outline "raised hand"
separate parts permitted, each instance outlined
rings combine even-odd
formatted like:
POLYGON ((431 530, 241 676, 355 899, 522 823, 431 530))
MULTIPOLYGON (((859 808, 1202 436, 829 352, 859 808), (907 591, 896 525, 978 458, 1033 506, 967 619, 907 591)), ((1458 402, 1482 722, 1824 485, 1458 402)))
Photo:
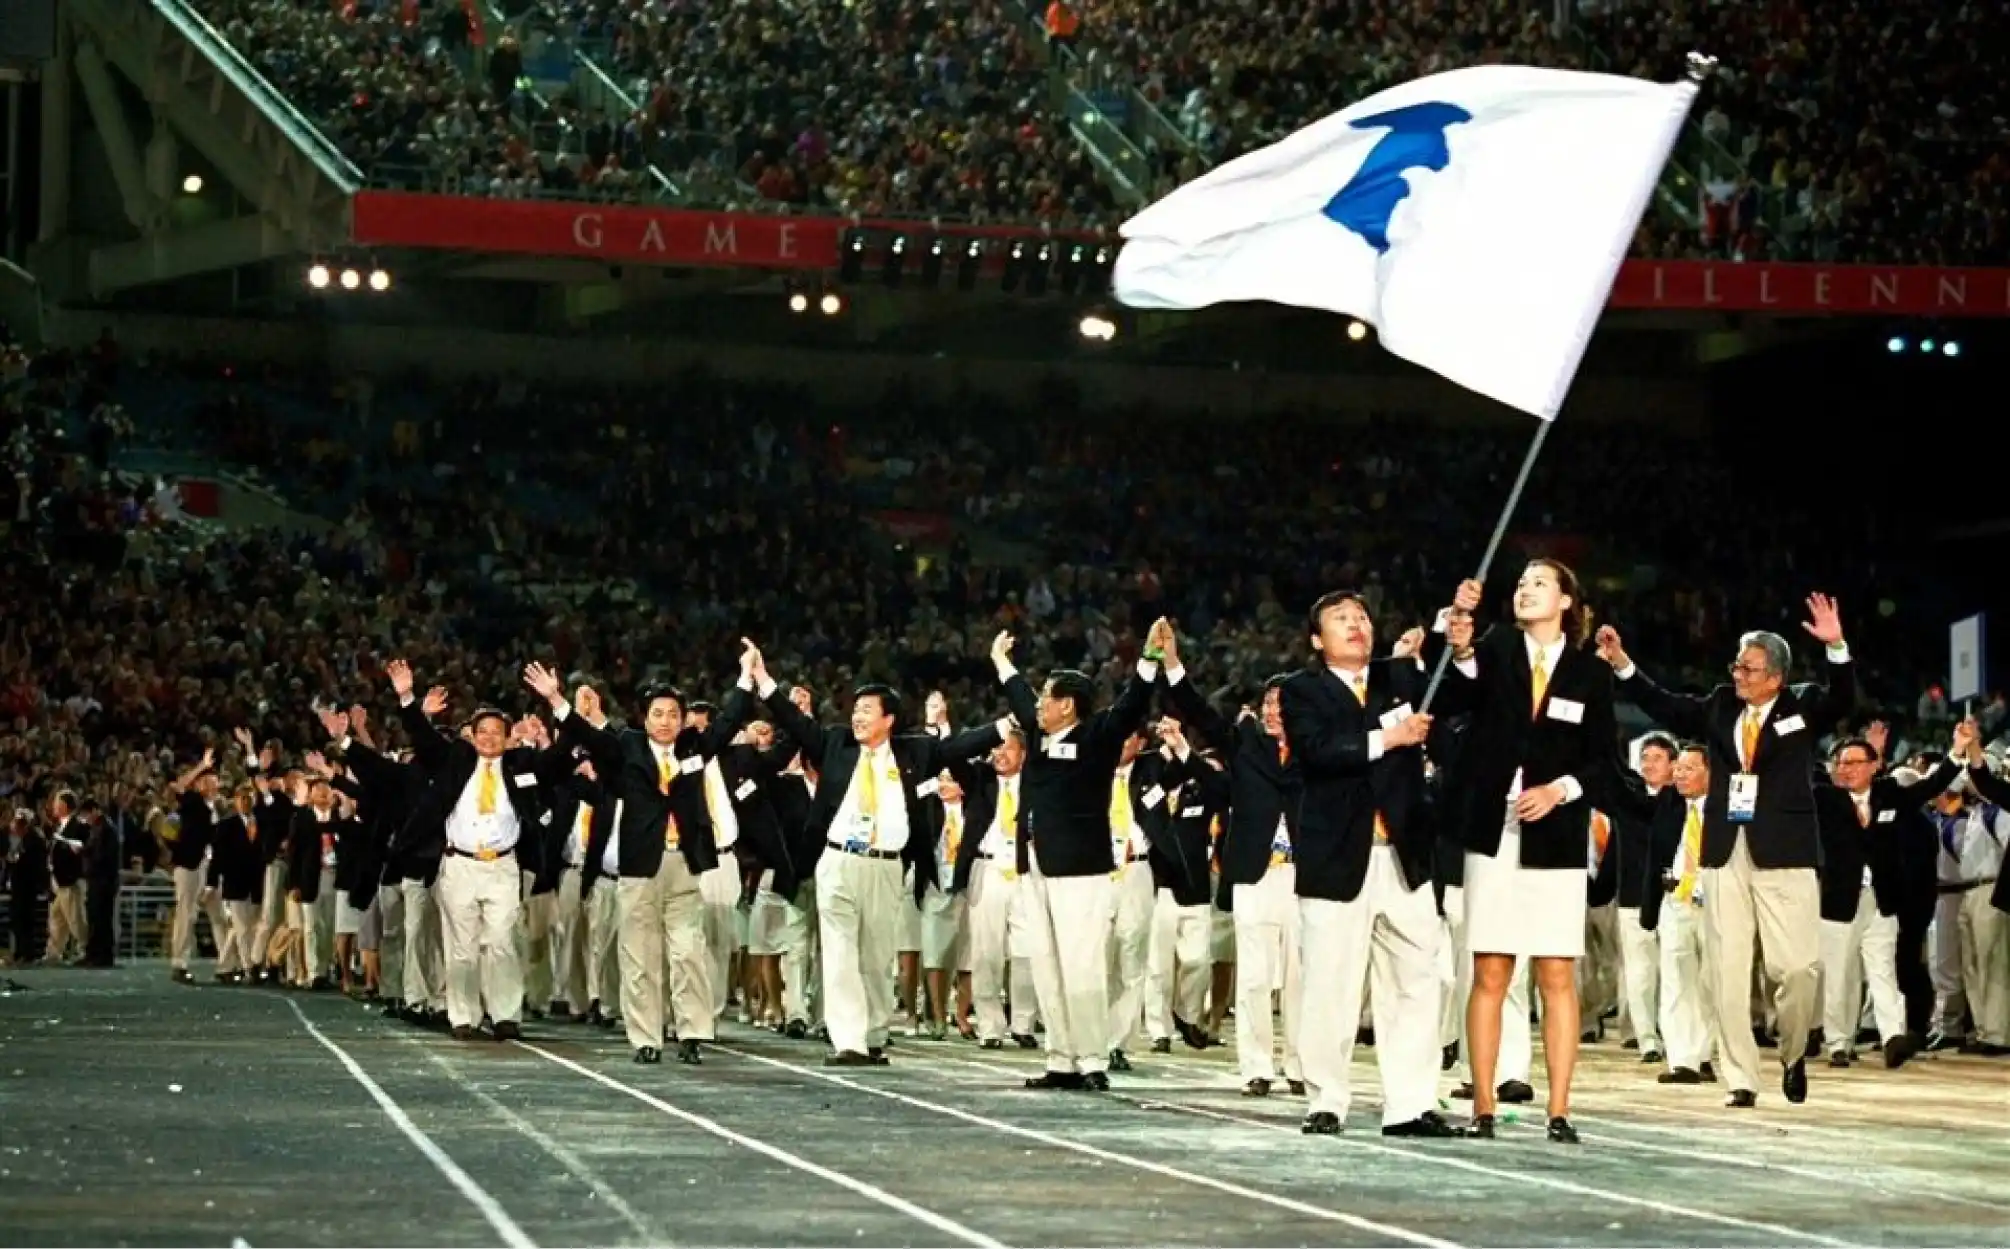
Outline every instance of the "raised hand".
POLYGON ((256 746, 250 730, 244 726, 238 726, 233 731, 233 738, 248 756, 256 753, 256 746))
POLYGON ((1482 600, 1482 585, 1478 580, 1468 579, 1461 582, 1454 595, 1453 606, 1456 610, 1470 613, 1477 610, 1482 600))
POLYGON ((1886 761, 1886 749, 1889 738, 1889 726, 1879 719, 1867 725, 1863 735, 1865 740, 1871 747, 1879 761, 1886 761))
POLYGON ((764 671, 763 658, 759 649, 750 639, 743 637, 740 640, 743 647, 739 660, 742 678, 751 682, 755 680, 758 673, 764 671))
POLYGON ((597 722, 601 714, 602 704, 598 691, 589 685, 582 684, 574 691, 573 708, 576 713, 584 717, 590 722, 597 722))
POLYGON ((348 711, 348 723, 352 731, 360 732, 367 728, 368 720, 368 714, 366 708, 359 703, 352 704, 348 711))
POLYGON ((541 663, 534 661, 525 665, 523 672, 524 684, 554 707, 562 706, 565 702, 563 682, 555 672, 541 663))
POLYGON ((1979 742, 1979 725, 1975 719, 1967 718, 1956 725, 1953 732, 1952 747, 1950 753, 1955 757, 1964 759, 1972 763, 1980 761, 1979 742))
POLYGON ((1167 670, 1181 667, 1176 631, 1169 619, 1161 618, 1154 627, 1159 633, 1160 664, 1167 670))
POLYGON ((1624 649, 1621 636, 1613 627, 1607 625, 1598 627, 1595 636, 1595 644, 1599 657, 1609 664, 1615 672, 1622 671, 1632 665, 1624 649))
POLYGON ((312 774, 323 779, 333 776, 333 772, 322 753, 318 751, 307 751, 303 757, 305 768, 312 774))
POLYGON ((790 701, 803 715, 814 717, 814 703, 812 691, 805 686, 793 686, 789 694, 790 701))
POLYGON ((950 722, 949 706, 945 695, 939 690, 930 692, 925 701, 926 723, 931 726, 947 726, 950 722))
POLYGON ((329 740, 338 741, 347 735, 349 730, 349 719, 348 714, 330 707, 316 708, 317 716, 329 740))
POLYGON ((1844 640, 1838 605, 1835 600, 1821 593, 1812 593, 1806 601, 1810 619, 1803 623, 1803 628, 1813 637, 1831 647, 1839 645, 1844 640))
POLYGON ((1427 713, 1417 713, 1406 718, 1397 724, 1383 731, 1383 747, 1385 751, 1422 745, 1426 740, 1433 718, 1427 713))
POLYGON ((436 717, 445 711, 449 702, 447 691, 443 686, 434 686, 429 689, 422 702, 421 707, 423 714, 429 718, 436 717))
POLYGON ((1425 630, 1421 627, 1413 627, 1399 637, 1392 648, 1392 657, 1399 658, 1415 657, 1420 651, 1425 638, 1425 630))
POLYGON ((385 670, 392 684, 393 690, 401 701, 411 696, 414 689, 414 679, 412 671, 408 663, 402 659, 393 659, 387 663, 385 670))
POLYGON ((1167 717, 1160 720, 1157 727, 1159 737, 1165 745, 1177 751, 1186 746, 1182 725, 1178 720, 1167 717))
POLYGON ((1001 631, 995 638, 990 651, 990 656, 995 666, 1002 668, 1010 664, 1014 640, 1009 631, 1001 631))

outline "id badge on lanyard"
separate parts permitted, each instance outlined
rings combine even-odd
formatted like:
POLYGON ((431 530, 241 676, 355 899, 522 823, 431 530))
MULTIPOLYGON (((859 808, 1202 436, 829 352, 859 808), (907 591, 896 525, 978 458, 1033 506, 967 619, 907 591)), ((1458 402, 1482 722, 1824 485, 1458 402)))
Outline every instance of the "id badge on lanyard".
POLYGON ((1759 787, 1757 775, 1747 772, 1741 772, 1731 775, 1727 796, 1727 819, 1734 823, 1750 823, 1754 818, 1759 787))

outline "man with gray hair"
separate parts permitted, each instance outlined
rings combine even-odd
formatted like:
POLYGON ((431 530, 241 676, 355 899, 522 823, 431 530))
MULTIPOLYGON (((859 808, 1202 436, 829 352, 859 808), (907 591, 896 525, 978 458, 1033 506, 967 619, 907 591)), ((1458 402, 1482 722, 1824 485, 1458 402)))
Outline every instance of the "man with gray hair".
MULTIPOLYGON (((1745 633, 1729 671, 1733 681, 1699 697, 1665 692, 1637 670, 1612 627, 1598 630, 1597 649, 1619 677, 1619 693, 1667 728, 1708 746, 1712 784, 1705 805, 1701 861, 1706 949, 1712 951, 1709 992, 1723 1021, 1745 1018, 1755 939, 1775 993, 1783 1094, 1793 1104, 1806 1100, 1806 1039, 1819 1014, 1820 894, 1817 873, 1821 853, 1813 790, 1818 741, 1850 711, 1855 699, 1854 675, 1836 604, 1820 593, 1809 596, 1806 632, 1825 645, 1829 684, 1787 686, 1792 648, 1777 633, 1745 633)), ((1723 1028, 1720 1057, 1733 1108, 1755 1106, 1759 1060, 1755 1038, 1742 1028, 1723 1028)))

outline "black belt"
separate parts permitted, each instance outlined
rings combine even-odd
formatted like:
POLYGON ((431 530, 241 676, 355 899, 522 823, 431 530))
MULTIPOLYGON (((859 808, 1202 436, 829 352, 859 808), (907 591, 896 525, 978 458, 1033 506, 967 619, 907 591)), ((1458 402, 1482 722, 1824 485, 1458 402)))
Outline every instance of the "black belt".
POLYGON ((485 862, 514 857, 514 847, 500 851, 490 852, 468 852, 448 844, 445 850, 446 855, 456 857, 465 857, 485 862))
POLYGON ((903 856, 901 851, 880 850, 871 848, 854 850, 837 841, 827 839, 827 845, 844 853, 879 861, 898 860, 903 856))
POLYGON ((1959 894, 1971 891, 1982 886, 1994 884, 1997 878, 1992 877, 1980 880, 1963 882, 1951 884, 1937 884, 1936 889, 1937 893, 1943 895, 1959 894))

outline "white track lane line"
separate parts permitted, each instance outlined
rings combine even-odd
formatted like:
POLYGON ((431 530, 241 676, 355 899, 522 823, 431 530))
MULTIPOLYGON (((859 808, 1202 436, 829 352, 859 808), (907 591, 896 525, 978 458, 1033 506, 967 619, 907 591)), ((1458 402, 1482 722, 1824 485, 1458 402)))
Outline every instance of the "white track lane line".
POLYGON ((1377 1236, 1434 1249, 1458 1249, 1457 1243, 1309 1203, 1245 1187, 1209 1176, 1127 1155, 888 1090, 724 1045, 715 1045, 716 1050, 745 1059, 1039 1143, 1221 1192, 1232 1196, 1270 1205, 1309 1217, 1340 1223, 1377 1236))
MULTIPOLYGON (((1850 1246, 1849 1242, 1785 1226, 1740 1218, 1550 1177, 1503 1170, 1443 1154, 1405 1148, 1343 1136, 1327 1138, 1339 1145, 1462 1170, 1504 1180, 1547 1188, 1653 1210, 1667 1215, 1763 1232, 1784 1238, 1831 1246, 1850 1246)), ((1110 1096, 1135 1106, 1161 1108, 1202 1118, 1298 1134, 1296 1125, 1178 1104, 1159 1097, 1141 1097, 1114 1091, 1110 1096)), ((903 1095, 845 1081, 837 1081, 870 1093, 907 1100, 903 1095)), ((961 1067, 986 1065, 952 1059, 961 1067)), ((965 1113, 936 1108, 939 1112, 965 1117, 965 1113)), ((1022 1131, 1009 1124, 995 1124, 1003 1130, 1022 1131)), ((746 1055, 760 1061, 785 1065, 756 1055, 746 1055)))
POLYGON ((392 1122, 455 1188, 477 1208, 505 1243, 515 1249, 537 1249, 536 1243, 507 1213, 498 1200, 449 1157, 363 1069, 351 1056, 318 1029, 296 1002, 289 999, 287 1003, 310 1036, 335 1056, 354 1079, 364 1088, 392 1122))
POLYGON ((847 1190, 898 1212, 979 1249, 1006 1249, 1000 1241, 868 1183, 820 1165, 772 1145, 734 1131, 710 1119, 682 1109, 651 1094, 589 1068, 529 1042, 517 1041, 514 1045, 573 1072, 629 1096, 673 1118, 743 1148, 847 1190))

